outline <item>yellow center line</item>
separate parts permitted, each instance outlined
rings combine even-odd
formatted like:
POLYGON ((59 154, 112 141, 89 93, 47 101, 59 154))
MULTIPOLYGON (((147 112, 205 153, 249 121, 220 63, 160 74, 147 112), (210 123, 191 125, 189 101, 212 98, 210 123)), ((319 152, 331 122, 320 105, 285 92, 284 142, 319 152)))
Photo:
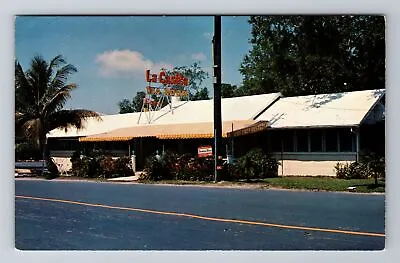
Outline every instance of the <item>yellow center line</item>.
POLYGON ((28 199, 55 202, 72 204, 95 207, 99 207, 103 208, 123 210, 148 213, 155 214, 168 215, 193 218, 211 221, 234 223, 253 225, 290 229, 303 230, 324 232, 366 236, 385 237, 385 234, 379 233, 374 233, 333 229, 310 227, 289 225, 277 224, 261 222, 244 220, 209 217, 192 214, 173 212, 160 211, 154 210, 136 208, 113 206, 98 204, 96 204, 74 201, 49 198, 45 198, 29 196, 25 196, 15 195, 16 198, 28 199))

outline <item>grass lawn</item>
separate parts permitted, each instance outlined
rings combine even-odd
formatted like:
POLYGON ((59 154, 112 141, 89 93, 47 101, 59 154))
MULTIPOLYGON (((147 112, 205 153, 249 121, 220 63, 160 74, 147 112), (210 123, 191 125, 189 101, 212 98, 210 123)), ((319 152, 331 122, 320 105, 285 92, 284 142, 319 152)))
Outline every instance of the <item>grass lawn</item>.
POLYGON ((352 179, 348 180, 326 177, 279 177, 275 178, 271 178, 259 180, 268 186, 289 189, 304 189, 313 190, 336 191, 348 191, 347 188, 350 187, 356 187, 355 192, 385 192, 385 182, 380 180, 378 181, 378 185, 375 186, 374 179, 352 179))
MULTIPOLYGON (((253 180, 249 182, 245 181, 225 181, 216 183, 212 182, 200 181, 167 180, 157 181, 137 181, 138 183, 149 184, 161 184, 184 185, 201 185, 208 186, 231 187, 256 188, 259 189, 278 188, 283 189, 296 189, 318 191, 343 191, 348 192, 348 187, 357 187, 353 192, 367 193, 378 192, 385 193, 385 180, 378 180, 378 184, 376 186, 373 178, 365 179, 352 179, 348 180, 331 177, 315 177, 307 176, 303 177, 295 176, 288 176, 284 177, 281 177, 262 179, 253 180)), ((64 180, 85 180, 92 181, 111 182, 106 179, 100 178, 63 177, 65 176, 57 178, 64 180)))
MULTIPOLYGON (((378 181, 378 185, 374 185, 374 179, 353 179, 349 180, 326 177, 292 177, 282 177, 254 180, 250 182, 243 181, 237 182, 227 182, 229 181, 220 182, 216 185, 223 186, 234 186, 246 188, 260 188, 265 189, 270 188, 293 189, 297 189, 319 191, 344 191, 348 192, 348 187, 356 187, 355 192, 371 193, 374 192, 385 192, 385 181, 378 181)), ((170 180, 165 180, 163 181, 141 181, 141 183, 152 184, 152 183, 163 184, 186 185, 214 185, 216 183, 199 181, 200 182, 192 181, 170 180)))

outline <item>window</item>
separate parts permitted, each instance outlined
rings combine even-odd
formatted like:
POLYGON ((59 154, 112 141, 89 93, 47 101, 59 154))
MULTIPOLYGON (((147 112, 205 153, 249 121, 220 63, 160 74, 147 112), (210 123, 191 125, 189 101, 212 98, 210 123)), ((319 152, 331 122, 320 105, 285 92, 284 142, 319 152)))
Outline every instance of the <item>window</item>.
POLYGON ((318 129, 314 129, 316 130, 310 130, 310 136, 311 152, 322 152, 322 131, 318 129))
POLYGON ((75 151, 80 149, 80 144, 78 140, 71 140, 70 143, 71 150, 75 151))
POLYGON ((284 130, 283 132, 282 130, 282 134, 283 150, 285 152, 294 152, 294 131, 290 130, 284 130))
POLYGON ((350 128, 348 129, 343 129, 339 131, 340 149, 341 152, 350 152, 354 151, 353 148, 353 144, 354 136, 350 129, 350 128))
POLYGON ((269 142, 270 144, 270 148, 272 152, 280 152, 282 151, 281 140, 281 131, 271 131, 270 134, 269 142))
POLYGON ((336 129, 327 129, 325 133, 325 148, 326 152, 337 152, 338 150, 337 131, 336 129))
POLYGON ((297 150, 299 152, 308 152, 308 130, 297 130, 296 132, 297 150))

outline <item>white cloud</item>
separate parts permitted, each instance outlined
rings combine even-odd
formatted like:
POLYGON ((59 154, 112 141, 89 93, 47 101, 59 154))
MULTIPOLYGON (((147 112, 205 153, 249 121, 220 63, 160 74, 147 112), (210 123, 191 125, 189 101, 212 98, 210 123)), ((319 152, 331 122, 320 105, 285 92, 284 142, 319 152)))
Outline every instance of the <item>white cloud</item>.
POLYGON ((191 54, 193 55, 191 56, 193 60, 204 61, 206 59, 206 55, 203 53, 193 53, 195 54, 191 54))
POLYGON ((133 76, 139 74, 144 74, 146 69, 150 69, 151 71, 158 72, 162 68, 171 69, 174 67, 169 63, 161 61, 159 62, 154 62, 150 60, 145 58, 140 52, 126 49, 127 50, 116 50, 106 51, 96 56, 96 62, 100 65, 99 71, 100 75, 105 77, 114 76, 133 76))

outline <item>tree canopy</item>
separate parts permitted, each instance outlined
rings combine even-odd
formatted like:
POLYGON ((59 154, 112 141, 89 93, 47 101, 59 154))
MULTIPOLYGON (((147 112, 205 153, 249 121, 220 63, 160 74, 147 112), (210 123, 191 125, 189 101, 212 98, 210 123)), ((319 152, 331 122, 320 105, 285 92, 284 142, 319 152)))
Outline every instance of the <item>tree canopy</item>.
POLYGON ((287 96, 306 95, 311 94, 385 88, 385 20, 383 16, 368 16, 364 15, 356 16, 349 15, 347 16, 253 16, 248 20, 252 27, 251 38, 252 49, 244 58, 240 68, 243 78, 243 86, 239 89, 248 95, 264 93, 279 92, 287 96))
POLYGON ((30 68, 24 71, 22 67, 18 61, 15 62, 15 121, 16 133, 20 132, 27 139, 35 143, 41 151, 45 154, 46 134, 50 131, 57 128, 64 128, 66 129, 70 127, 83 128, 83 120, 89 117, 96 117, 100 120, 101 119, 97 113, 89 110, 79 109, 67 110, 62 108, 71 96, 71 91, 77 88, 77 84, 67 83, 69 76, 77 71, 76 67, 67 63, 61 55, 58 55, 49 62, 45 61, 42 56, 35 56, 31 61, 30 68))
POLYGON ((130 101, 127 99, 123 99, 122 101, 118 102, 119 110, 120 108, 119 112, 120 114, 127 113, 136 112, 140 112, 142 108, 143 103, 143 99, 144 99, 146 95, 145 92, 141 91, 139 92, 137 92, 135 97, 130 101))
MULTIPOLYGON (((204 80, 205 80, 210 76, 202 67, 199 62, 195 62, 189 66, 182 66, 176 67, 172 70, 166 70, 167 74, 172 74, 177 73, 181 74, 189 79, 189 88, 188 86, 189 92, 190 100, 200 100, 209 99, 208 93, 208 89, 202 86, 204 80)), ((183 87, 175 84, 173 88, 179 89, 183 89, 183 87)))

